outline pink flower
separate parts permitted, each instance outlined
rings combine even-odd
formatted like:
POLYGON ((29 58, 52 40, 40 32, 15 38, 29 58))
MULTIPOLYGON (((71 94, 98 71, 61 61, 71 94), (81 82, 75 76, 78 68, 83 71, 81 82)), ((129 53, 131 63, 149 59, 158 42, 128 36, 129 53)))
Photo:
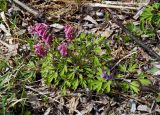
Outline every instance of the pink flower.
POLYGON ((74 28, 70 25, 65 25, 64 30, 65 36, 70 42, 73 38, 74 28))
POLYGON ((33 26, 29 26, 28 29, 28 30, 31 34, 35 34, 39 37, 41 37, 42 41, 46 43, 46 44, 50 44, 52 41, 52 36, 50 35, 48 35, 48 29, 49 29, 48 25, 47 25, 44 23, 37 23, 33 26))
POLYGON ((47 30, 48 30, 48 26, 44 23, 37 23, 33 26, 29 26, 28 29, 28 30, 31 34, 35 34, 39 36, 43 37, 47 30))
POLYGON ((58 46, 58 50, 59 50, 61 55, 63 56, 67 56, 68 52, 67 50, 67 46, 66 43, 63 43, 58 46))
POLYGON ((35 49, 35 53, 40 57, 44 57, 47 53, 46 49, 44 48, 43 44, 38 43, 32 47, 35 49))

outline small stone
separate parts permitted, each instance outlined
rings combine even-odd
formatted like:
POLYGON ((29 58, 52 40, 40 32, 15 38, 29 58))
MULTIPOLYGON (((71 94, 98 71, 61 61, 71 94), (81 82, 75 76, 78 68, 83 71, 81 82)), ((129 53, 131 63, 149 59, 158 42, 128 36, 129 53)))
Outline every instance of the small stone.
POLYGON ((150 108, 149 108, 145 105, 139 105, 137 108, 137 110, 146 112, 150 112, 150 108))
POLYGON ((104 13, 102 12, 96 12, 96 15, 99 17, 104 17, 104 13))

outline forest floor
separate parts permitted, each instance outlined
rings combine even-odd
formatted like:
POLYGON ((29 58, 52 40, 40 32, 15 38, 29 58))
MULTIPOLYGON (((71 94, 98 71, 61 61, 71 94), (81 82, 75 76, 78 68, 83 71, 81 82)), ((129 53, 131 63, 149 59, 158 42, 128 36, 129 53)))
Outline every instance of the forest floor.
POLYGON ((160 8, 160 4, 158 1, 142 0, 125 0, 113 1, 109 0, 105 1, 97 0, 19 0, 0 0, 0 80, 0 115, 160 115, 160 109, 160 48, 159 44, 160 42, 160 18, 158 19, 160 8), (54 37, 64 38, 64 29, 65 23, 74 26, 74 36, 77 37, 82 33, 88 34, 91 33, 95 36, 104 36, 110 48, 110 52, 111 58, 108 63, 109 73, 112 78, 112 84, 109 88, 108 92, 103 93, 100 89, 93 88, 93 92, 90 87, 82 88, 81 86, 77 86, 74 91, 72 88, 66 88, 65 96, 61 89, 53 84, 46 85, 44 79, 46 79, 42 74, 40 66, 34 67, 32 64, 38 60, 34 52, 33 43, 31 39, 32 35, 27 28, 37 23, 44 23, 50 26, 50 32, 52 32, 54 37), (157 15, 153 18, 148 17, 152 15, 157 15), (148 7, 148 11, 144 9, 148 7), (156 9, 154 13, 153 7, 156 9), (156 23, 159 26, 155 26, 156 23), (138 79, 137 76, 141 76, 138 79))

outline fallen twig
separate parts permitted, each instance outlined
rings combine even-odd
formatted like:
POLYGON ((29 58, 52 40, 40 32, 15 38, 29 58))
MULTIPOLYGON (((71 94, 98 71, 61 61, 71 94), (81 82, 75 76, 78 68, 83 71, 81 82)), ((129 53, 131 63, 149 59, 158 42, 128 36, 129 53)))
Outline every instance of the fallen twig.
POLYGON ((141 40, 137 39, 137 37, 136 37, 123 25, 121 24, 123 23, 117 22, 117 26, 118 25, 122 28, 124 32, 130 36, 136 43, 146 51, 147 51, 148 54, 152 57, 159 61, 160 61, 160 56, 153 50, 146 45, 144 44, 143 43, 141 40))
POLYGON ((137 10, 139 8, 137 7, 132 7, 124 6, 114 5, 110 5, 98 3, 87 3, 83 5, 86 5, 84 6, 97 7, 110 8, 120 9, 124 9, 137 10))
POLYGON ((138 52, 133 52, 129 54, 120 59, 111 69, 111 71, 117 66, 118 66, 121 61, 127 58, 136 53, 138 52))
POLYGON ((101 3, 110 4, 114 5, 112 4, 117 5, 136 5, 136 6, 140 5, 144 5, 146 3, 142 3, 132 2, 126 2, 112 1, 104 1, 101 3))
POLYGON ((138 11, 134 16, 133 18, 137 20, 144 10, 146 6, 150 3, 150 0, 148 0, 141 6, 140 7, 138 11))
POLYGON ((18 0, 13 0, 13 2, 20 6, 27 11, 35 16, 35 17, 39 17, 41 15, 39 13, 26 5, 18 0))

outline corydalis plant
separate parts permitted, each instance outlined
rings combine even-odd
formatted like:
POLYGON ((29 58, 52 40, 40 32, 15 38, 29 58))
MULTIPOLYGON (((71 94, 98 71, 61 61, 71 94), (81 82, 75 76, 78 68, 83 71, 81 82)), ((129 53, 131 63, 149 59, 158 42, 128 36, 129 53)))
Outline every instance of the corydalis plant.
POLYGON ((102 73, 102 67, 106 73, 110 73, 108 71, 109 69, 107 68, 108 64, 107 64, 111 58, 110 53, 110 49, 108 45, 105 41, 105 37, 101 36, 97 37, 92 34, 86 34, 82 33, 79 37, 75 38, 70 42, 55 38, 52 46, 54 50, 53 51, 48 53, 48 54, 43 60, 42 70, 41 71, 46 84, 51 85, 51 82, 52 83, 57 86, 63 91, 67 88, 74 89, 75 91, 78 87, 87 88, 99 92, 109 92, 110 90, 110 86, 112 81, 109 79, 107 80, 101 77, 102 73), (105 53, 101 54, 102 50, 101 48, 102 46, 105 53), (57 48, 58 46, 58 50, 57 52, 57 48))

